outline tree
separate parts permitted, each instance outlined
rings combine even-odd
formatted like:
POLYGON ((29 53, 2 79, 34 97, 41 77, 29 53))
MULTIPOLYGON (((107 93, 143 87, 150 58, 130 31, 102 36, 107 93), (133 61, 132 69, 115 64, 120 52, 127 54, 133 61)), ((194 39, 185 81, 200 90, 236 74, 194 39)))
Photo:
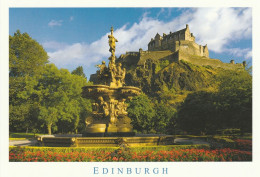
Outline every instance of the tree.
POLYGON ((155 115, 153 119, 154 124, 154 128, 157 134, 158 133, 163 133, 167 134, 168 133, 172 133, 174 128, 175 120, 175 116, 177 111, 173 107, 162 102, 155 104, 155 108, 156 112, 155 115))
POLYGON ((82 67, 78 67, 73 75, 66 69, 59 69, 53 64, 47 64, 48 60, 47 54, 41 46, 26 33, 21 34, 19 30, 14 35, 9 37, 10 62, 9 74, 10 78, 9 91, 10 116, 9 123, 11 132, 12 131, 44 130, 46 127, 49 134, 56 132, 73 132, 77 133, 79 128, 83 129, 85 123, 84 120, 91 110, 91 105, 90 101, 81 97, 82 87, 89 84, 84 76, 83 69, 82 67))
MULTIPOLYGON (((35 118, 32 123, 38 122, 36 127, 47 128, 48 134, 52 134, 54 132, 67 133, 78 132, 79 123, 82 123, 86 116, 84 113, 89 113, 91 105, 89 100, 84 99, 81 97, 82 87, 88 84, 85 78, 77 75, 73 75, 66 69, 59 69, 53 64, 46 64, 42 73, 37 79, 39 79, 33 85, 30 92, 28 92, 28 88, 26 92, 20 92, 19 95, 27 100, 31 100, 31 103, 35 106, 31 106, 32 110, 30 114, 29 113, 24 116, 26 117, 19 122, 28 122, 30 119, 30 115, 35 118)), ((17 112, 17 117, 19 117, 19 112, 15 111, 17 112)), ((23 104, 24 107, 27 104, 23 104)))
POLYGON ((129 116, 132 120, 133 127, 138 131, 145 133, 151 132, 155 131, 153 129, 154 125, 153 118, 155 115, 155 113, 154 106, 149 98, 143 93, 135 97, 129 102, 128 111, 129 116))
POLYGON ((53 129, 57 130, 56 122, 58 121, 58 109, 54 107, 47 107, 41 106, 40 109, 39 117, 38 118, 44 122, 47 127, 48 133, 50 136, 52 133, 52 129, 53 125, 55 128, 53 129))
POLYGON ((76 132, 80 121, 82 109, 88 109, 81 106, 82 102, 81 94, 83 86, 87 85, 86 79, 80 76, 76 75, 72 75, 68 70, 64 69, 59 69, 53 64, 47 64, 44 72, 42 76, 39 80, 39 85, 36 87, 40 94, 40 114, 39 119, 43 121, 47 128, 50 135, 52 131, 52 126, 56 131, 63 132, 76 132))
POLYGON ((242 133, 245 132, 252 132, 252 75, 245 70, 239 70, 237 71, 226 71, 218 75, 217 79, 218 79, 220 83, 219 88, 217 105, 219 110, 223 113, 224 122, 226 127, 237 128, 241 129, 242 133))
POLYGON ((12 103, 9 107, 9 113, 10 111, 9 118, 10 116, 9 121, 10 129, 9 127, 10 132, 15 131, 25 131, 31 126, 25 125, 25 122, 28 123, 28 121, 26 121, 29 114, 30 108, 30 104, 28 104, 24 103, 26 104, 16 105, 12 105, 12 103))
POLYGON ((213 92, 199 91, 200 92, 195 92, 188 95, 185 100, 183 104, 180 107, 178 111, 178 122, 177 120, 178 125, 181 129, 190 133, 195 134, 215 133, 218 128, 219 128, 218 124, 219 124, 218 118, 216 110, 215 101, 215 93, 213 92))
POLYGON ((48 61, 48 57, 42 46, 34 40, 26 33, 21 34, 21 33, 18 29, 14 36, 9 36, 9 100, 10 112, 9 117, 10 127, 10 131, 23 131, 34 128, 36 127, 35 120, 35 108, 36 108, 34 95, 35 95, 34 88, 38 83, 37 78, 43 71, 45 65, 48 61))
POLYGON ((74 70, 71 72, 71 74, 76 75, 82 76, 83 77, 87 79, 86 76, 83 71, 83 67, 81 66, 78 67, 74 70))
POLYGON ((21 33, 18 29, 17 32, 13 34, 15 35, 13 36, 9 36, 9 73, 11 77, 19 77, 29 75, 29 76, 33 76, 39 74, 43 71, 43 67, 48 61, 48 57, 47 53, 43 48, 38 42, 34 40, 26 33, 21 34, 21 33))

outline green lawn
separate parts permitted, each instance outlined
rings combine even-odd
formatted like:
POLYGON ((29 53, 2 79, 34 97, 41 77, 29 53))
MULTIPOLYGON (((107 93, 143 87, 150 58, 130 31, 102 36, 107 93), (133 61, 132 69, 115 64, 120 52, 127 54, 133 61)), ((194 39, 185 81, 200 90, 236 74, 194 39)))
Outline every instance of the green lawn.
POLYGON ((10 132, 9 135, 9 140, 19 140, 28 139, 32 139, 36 137, 37 136, 43 135, 45 134, 41 134, 35 133, 37 134, 31 133, 16 133, 10 132))

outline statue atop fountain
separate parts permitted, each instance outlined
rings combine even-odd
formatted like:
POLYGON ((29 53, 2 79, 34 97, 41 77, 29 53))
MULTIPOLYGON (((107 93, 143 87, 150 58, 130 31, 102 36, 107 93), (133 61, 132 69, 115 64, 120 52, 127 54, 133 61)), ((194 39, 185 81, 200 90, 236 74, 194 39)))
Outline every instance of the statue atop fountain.
POLYGON ((94 100, 92 104, 92 115, 85 120, 86 124, 86 130, 83 136, 131 136, 135 134, 132 131, 131 119, 127 115, 127 104, 124 102, 128 99, 130 99, 134 96, 140 94, 141 90, 136 87, 126 86, 124 81, 126 72, 125 68, 122 68, 121 63, 116 63, 116 59, 115 52, 117 39, 113 36, 113 27, 111 27, 111 34, 107 36, 109 38, 108 42, 110 47, 111 56, 109 58, 109 63, 107 68, 105 61, 102 61, 102 64, 96 66, 100 69, 97 72, 98 85, 87 86, 83 87, 82 96, 94 100))

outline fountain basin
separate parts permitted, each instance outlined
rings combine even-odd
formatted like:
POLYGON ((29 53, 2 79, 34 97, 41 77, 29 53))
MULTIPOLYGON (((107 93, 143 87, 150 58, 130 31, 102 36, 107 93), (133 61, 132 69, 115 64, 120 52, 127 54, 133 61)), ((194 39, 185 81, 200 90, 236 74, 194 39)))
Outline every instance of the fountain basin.
POLYGON ((143 146, 148 146, 169 145, 173 145, 174 143, 174 136, 172 135, 153 135, 151 136, 144 136, 122 137, 40 137, 39 136, 38 141, 42 146, 55 147, 116 147, 121 145, 124 144, 130 147, 143 146))

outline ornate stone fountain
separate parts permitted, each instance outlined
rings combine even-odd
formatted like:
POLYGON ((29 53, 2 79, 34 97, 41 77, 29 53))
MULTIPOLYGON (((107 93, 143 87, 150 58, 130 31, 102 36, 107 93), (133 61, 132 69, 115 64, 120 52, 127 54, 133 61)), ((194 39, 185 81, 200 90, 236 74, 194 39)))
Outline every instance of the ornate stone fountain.
POLYGON ((136 95, 140 94, 141 90, 136 87, 124 86, 124 82, 126 70, 122 68, 121 63, 116 64, 115 61, 116 60, 115 53, 116 44, 117 40, 113 35, 113 28, 112 26, 110 35, 108 35, 111 55, 109 58, 109 63, 107 68, 104 60, 101 65, 96 65, 100 68, 97 72, 97 79, 98 85, 87 86, 83 87, 82 96, 85 98, 90 98, 95 101, 92 104, 92 116, 86 118, 86 130, 83 134, 83 136, 133 136, 134 134, 132 131, 131 119, 127 115, 127 106, 125 101, 136 95))
POLYGON ((43 146, 52 146, 56 147, 65 146, 70 147, 103 146, 118 146, 124 143, 130 146, 143 146, 166 145, 174 144, 174 136, 170 135, 135 135, 132 130, 131 120, 127 115, 127 106, 125 101, 136 95, 140 94, 141 90, 138 87, 124 86, 125 72, 126 74, 125 68, 122 68, 120 63, 116 64, 115 49, 117 40, 113 35, 113 28, 111 28, 111 34, 108 36, 111 55, 109 58, 108 68, 103 60, 102 65, 97 65, 99 69, 97 72, 97 85, 88 86, 82 87, 82 97, 93 100, 92 107, 93 108, 92 115, 85 120, 86 128, 82 135, 55 135, 38 137, 38 142, 43 146))

